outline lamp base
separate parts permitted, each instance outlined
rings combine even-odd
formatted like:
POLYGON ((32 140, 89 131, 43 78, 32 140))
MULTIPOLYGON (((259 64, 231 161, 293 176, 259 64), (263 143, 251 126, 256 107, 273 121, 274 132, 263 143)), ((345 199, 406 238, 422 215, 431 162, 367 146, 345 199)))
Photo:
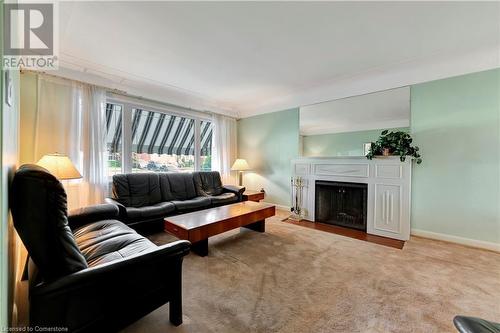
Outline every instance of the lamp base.
POLYGON ((243 171, 239 171, 239 186, 244 186, 242 185, 243 171))

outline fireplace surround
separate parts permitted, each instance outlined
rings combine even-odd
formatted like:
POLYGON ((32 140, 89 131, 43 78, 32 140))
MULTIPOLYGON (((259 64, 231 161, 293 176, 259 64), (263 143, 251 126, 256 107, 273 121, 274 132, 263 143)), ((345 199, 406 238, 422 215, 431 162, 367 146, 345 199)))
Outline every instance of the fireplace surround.
MULTIPOLYGON (((299 158, 291 161, 292 177, 302 177, 305 186, 302 190, 301 201, 301 206, 304 220, 319 222, 325 217, 316 214, 316 189, 317 181, 340 182, 366 185, 366 233, 402 240, 408 240, 410 233, 411 172, 412 166, 411 158, 401 163, 398 157, 393 156, 387 157, 378 157, 368 161, 364 156, 350 157, 299 158)), ((296 191, 293 187, 291 191, 292 198, 295 198, 296 191)), ((349 216, 345 215, 344 223, 349 216)))

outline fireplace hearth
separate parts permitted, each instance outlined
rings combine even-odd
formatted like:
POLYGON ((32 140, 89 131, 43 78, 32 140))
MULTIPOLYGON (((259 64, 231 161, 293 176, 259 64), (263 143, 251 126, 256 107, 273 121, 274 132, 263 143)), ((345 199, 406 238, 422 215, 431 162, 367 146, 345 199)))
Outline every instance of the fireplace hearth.
POLYGON ((368 185, 363 183, 355 183, 317 180, 315 184, 315 221, 319 222, 366 231, 367 223, 367 193, 368 185))

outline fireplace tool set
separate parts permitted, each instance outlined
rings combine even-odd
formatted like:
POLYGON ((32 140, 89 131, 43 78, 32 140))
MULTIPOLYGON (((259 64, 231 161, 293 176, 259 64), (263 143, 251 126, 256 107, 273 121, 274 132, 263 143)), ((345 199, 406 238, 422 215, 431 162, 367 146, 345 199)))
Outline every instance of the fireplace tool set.
POLYGON ((298 221, 302 220, 303 216, 302 205, 302 193, 305 186, 305 182, 303 178, 299 176, 295 177, 291 177, 291 182, 293 201, 292 214, 287 218, 293 220, 298 221))

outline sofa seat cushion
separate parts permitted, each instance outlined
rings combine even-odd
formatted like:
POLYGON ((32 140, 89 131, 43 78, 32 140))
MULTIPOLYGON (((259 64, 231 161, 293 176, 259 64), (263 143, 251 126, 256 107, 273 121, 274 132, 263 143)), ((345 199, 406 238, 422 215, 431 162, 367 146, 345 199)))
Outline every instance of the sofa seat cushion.
POLYGON ((239 202, 238 201, 238 197, 233 193, 222 193, 222 194, 214 196, 209 197, 211 201, 212 205, 222 205, 239 202))
POLYGON ((194 197, 196 198, 185 200, 178 200, 172 201, 178 211, 183 212, 197 210, 207 208, 211 205, 211 201, 209 197, 194 197))
POLYGON ((140 235, 132 229, 121 222, 114 220, 105 220, 86 225, 75 230, 74 234, 77 245, 84 256, 89 267, 93 267, 101 264, 131 256, 141 252, 154 250, 158 247, 146 238, 140 235))
POLYGON ((132 222, 149 219, 160 218, 167 216, 171 212, 175 211, 175 205, 170 202, 163 202, 150 206, 146 206, 138 208, 134 207, 126 207, 127 219, 128 222, 132 222))

